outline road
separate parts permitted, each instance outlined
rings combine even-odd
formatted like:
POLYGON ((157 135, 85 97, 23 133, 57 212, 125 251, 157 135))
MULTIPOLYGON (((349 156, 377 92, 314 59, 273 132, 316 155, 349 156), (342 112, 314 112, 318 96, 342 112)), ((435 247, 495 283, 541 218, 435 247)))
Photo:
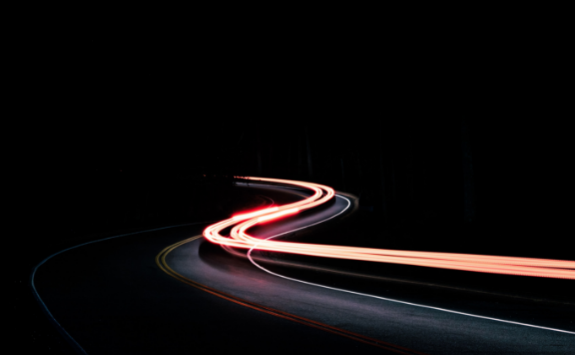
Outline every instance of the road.
MULTIPOLYGON (((205 226, 185 226, 111 239, 83 246, 58 254, 39 267, 34 277, 36 290, 52 316, 86 354, 134 353, 141 354, 237 351, 259 353, 281 350, 305 353, 403 353, 454 354, 477 353, 564 354, 575 353, 575 337, 572 319, 573 310, 569 306, 490 296, 414 283, 410 284, 382 279, 366 284, 365 280, 348 282, 350 277, 306 267, 291 268, 269 259, 270 253, 251 252, 252 260, 229 252, 203 238, 196 238, 205 226)), ((343 217, 353 206, 345 196, 337 195, 333 204, 318 211, 310 211, 250 230, 259 239, 268 238, 329 219, 340 212, 343 217)), ((287 203, 300 200, 309 193, 295 189, 250 184, 276 202, 287 203)))

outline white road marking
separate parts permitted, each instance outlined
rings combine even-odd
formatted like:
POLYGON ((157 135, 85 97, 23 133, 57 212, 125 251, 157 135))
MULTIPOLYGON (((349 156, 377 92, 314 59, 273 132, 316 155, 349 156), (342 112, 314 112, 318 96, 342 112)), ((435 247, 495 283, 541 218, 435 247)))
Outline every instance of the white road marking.
POLYGON ((84 243, 59 251, 49 256, 40 262, 33 270, 31 277, 31 285, 34 295, 51 322, 56 326, 58 330, 75 349, 79 352, 87 355, 87 353, 79 344, 62 326, 55 318, 49 310, 36 289, 34 280, 37 269, 53 257, 67 251, 83 246, 99 242, 117 238, 127 236, 144 233, 167 229, 179 227, 210 223, 211 221, 207 222, 200 222, 176 225, 129 233, 105 238, 84 243))
MULTIPOLYGON (((267 273, 285 279, 309 285, 362 296, 369 297, 392 302, 441 311, 451 313, 472 317, 496 321, 506 323, 525 326, 535 328, 571 334, 575 335, 575 332, 558 329, 511 321, 495 318, 477 315, 441 308, 403 301, 374 295, 347 290, 328 286, 301 280, 278 274, 267 269, 255 262, 251 256, 252 251, 257 248, 257 243, 247 253, 248 258, 252 264, 267 273)), ((349 208, 351 204, 350 200, 342 196, 336 194, 336 197, 344 199, 348 202, 348 205, 340 212, 328 218, 315 223, 266 238, 261 241, 272 239, 300 230, 325 222, 341 214, 349 208)))

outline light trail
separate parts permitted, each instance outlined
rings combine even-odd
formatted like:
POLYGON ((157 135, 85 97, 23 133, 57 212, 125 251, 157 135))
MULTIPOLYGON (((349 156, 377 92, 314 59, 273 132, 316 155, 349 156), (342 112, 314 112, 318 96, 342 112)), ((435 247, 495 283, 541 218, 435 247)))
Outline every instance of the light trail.
POLYGON ((429 267, 478 272, 552 278, 558 278, 575 280, 575 261, 501 256, 449 253, 408 251, 301 243, 259 239, 249 235, 247 231, 252 227, 262 222, 286 217, 307 209, 313 208, 327 202, 335 196, 335 191, 330 187, 313 183, 299 181, 278 179, 246 177, 250 180, 279 184, 307 189, 313 192, 311 196, 300 201, 280 206, 273 207, 249 213, 237 215, 207 227, 202 235, 211 242, 227 247, 250 249, 254 247, 259 250, 299 254, 313 256, 388 263, 429 267), (232 227, 229 237, 223 236, 219 233, 228 227, 232 227))
MULTIPOLYGON (((297 279, 276 273, 264 267, 256 262, 251 254, 254 249, 257 249, 258 245, 257 244, 248 251, 247 256, 251 263, 266 273, 285 279, 309 285, 342 292, 368 297, 382 300, 414 306, 424 308, 450 313, 456 314, 500 322, 525 326, 535 328, 548 330, 570 334, 575 334, 575 332, 559 329, 512 321, 496 318, 483 316, 475 314, 466 313, 448 309, 435 307, 416 303, 403 301, 375 295, 348 290, 297 279)), ((293 231, 283 232, 283 233, 266 238, 265 240, 273 239, 293 232, 293 231)), ((335 217, 333 216, 327 219, 335 217)), ((348 199, 348 204, 350 203, 348 199)))

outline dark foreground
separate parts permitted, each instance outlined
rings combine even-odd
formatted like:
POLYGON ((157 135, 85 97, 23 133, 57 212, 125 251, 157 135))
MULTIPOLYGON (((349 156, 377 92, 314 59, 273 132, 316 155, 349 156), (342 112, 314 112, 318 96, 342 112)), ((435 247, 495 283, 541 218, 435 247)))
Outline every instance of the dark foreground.
MULTIPOLYGON (((237 304, 177 281, 161 271, 155 262, 156 255, 166 246, 200 233, 202 227, 186 227, 125 237, 88 245, 59 255, 40 268, 36 277, 38 291, 58 321, 88 353, 164 353, 244 351, 263 353, 279 349, 307 353, 327 352, 338 353, 380 353, 385 350, 237 304)), ((231 256, 220 248, 197 239, 174 250, 167 258, 167 263, 185 277, 250 301, 406 348, 433 354, 488 353, 563 354, 575 351, 575 335, 478 318, 317 287, 284 279, 262 272, 244 259, 231 256)), ((307 268, 288 269, 268 261, 264 265, 279 273, 313 282, 369 293, 378 296, 505 319, 515 316, 520 321, 565 329, 571 324, 572 307, 563 303, 526 300, 517 301, 494 293, 481 295, 476 292, 405 282, 405 276, 399 273, 371 281, 307 268)), ((271 226, 258 231, 262 237, 275 231, 271 226)))

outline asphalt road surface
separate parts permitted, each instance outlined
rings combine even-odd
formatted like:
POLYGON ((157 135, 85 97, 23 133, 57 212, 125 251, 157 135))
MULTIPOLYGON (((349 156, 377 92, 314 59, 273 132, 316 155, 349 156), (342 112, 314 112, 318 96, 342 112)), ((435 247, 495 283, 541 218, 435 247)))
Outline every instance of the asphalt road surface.
MULTIPOLYGON (((231 351, 243 353, 295 352, 302 353, 333 353, 524 354, 575 354, 575 328, 572 322, 573 309, 564 305, 512 300, 494 296, 476 295, 464 291, 383 279, 367 281, 331 272, 319 272, 311 267, 289 268, 266 253, 252 252, 252 261, 245 257, 246 252, 232 253, 197 237, 205 226, 186 226, 126 236, 93 243, 60 253, 39 267, 34 277, 35 288, 50 313, 81 351, 90 354, 106 354, 221 353, 231 351)), ((310 211, 253 229, 253 234, 260 238, 267 238, 297 230, 316 223, 313 228, 322 228, 321 222, 330 223, 349 212, 355 206, 346 196, 338 195, 334 203, 317 211, 310 211)), ((250 184, 274 202, 286 203, 302 198, 305 192, 291 189, 250 184)))

